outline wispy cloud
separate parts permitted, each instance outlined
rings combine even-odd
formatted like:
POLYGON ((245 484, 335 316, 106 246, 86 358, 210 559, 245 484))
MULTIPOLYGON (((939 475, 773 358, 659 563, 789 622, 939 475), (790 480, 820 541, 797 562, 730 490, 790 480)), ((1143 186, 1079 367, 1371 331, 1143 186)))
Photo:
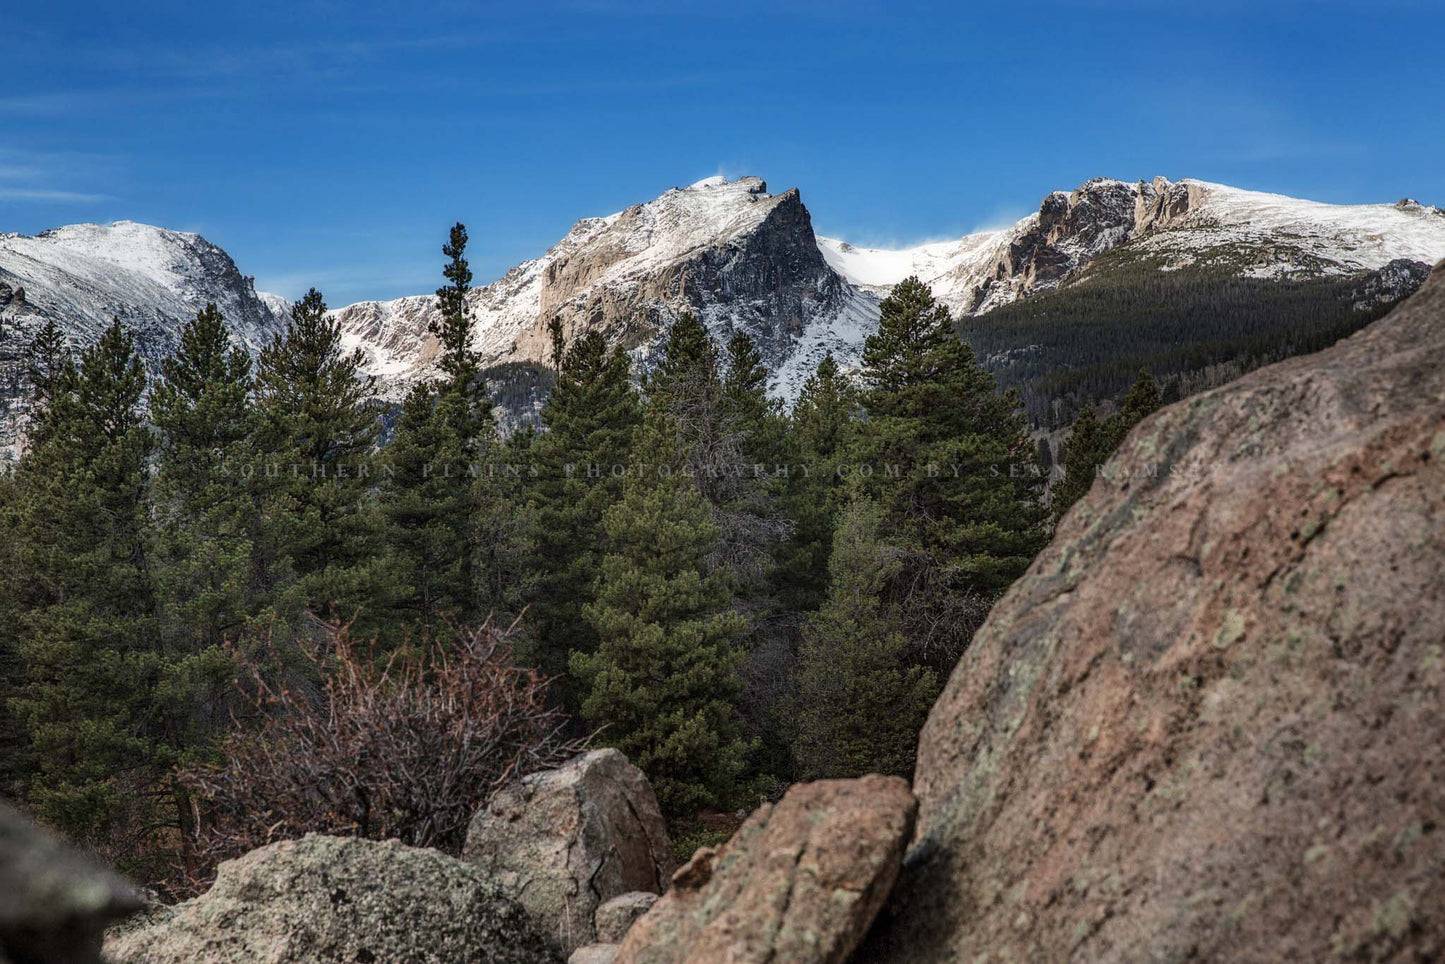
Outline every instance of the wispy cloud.
POLYGON ((15 202, 26 201, 72 203, 89 203, 113 199, 110 195, 89 193, 65 190, 37 188, 22 188, 0 185, 0 201, 15 202))
POLYGON ((72 152, 27 151, 13 148, 0 148, 0 203, 92 203, 114 199, 112 195, 87 188, 113 167, 112 159, 98 155, 72 152))

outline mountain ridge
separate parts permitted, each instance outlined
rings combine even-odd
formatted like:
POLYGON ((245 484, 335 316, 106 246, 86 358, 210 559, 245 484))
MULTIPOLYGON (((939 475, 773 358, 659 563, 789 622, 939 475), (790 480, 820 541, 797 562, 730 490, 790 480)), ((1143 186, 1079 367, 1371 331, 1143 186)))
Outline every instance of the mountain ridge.
MULTIPOLYGON (((1406 199, 1393 204, 1331 205, 1192 179, 1127 182, 1103 177, 1043 197, 1038 209, 1010 226, 946 241, 895 249, 866 248, 817 234, 797 187, 772 195, 761 178, 714 176, 606 216, 582 218, 549 250, 472 289, 473 341, 485 365, 520 372, 546 367, 550 350, 547 322, 560 317, 569 336, 598 329, 645 371, 673 321, 685 311, 697 314, 720 343, 741 330, 754 339, 770 372, 769 393, 789 402, 822 356, 831 351, 845 368, 858 364, 864 339, 876 328, 880 300, 901 277, 917 273, 958 317, 974 317, 1085 281, 1100 256, 1124 249, 1155 273, 1206 269, 1248 279, 1358 278, 1360 310, 1408 295, 1445 251, 1445 212, 1406 199)), ((55 317, 76 345, 89 344, 115 316, 136 333, 141 353, 151 365, 173 349, 182 324, 209 300, 217 303, 234 329, 237 343, 253 352, 284 326, 290 308, 283 298, 259 290, 222 249, 194 233, 122 221, 62 226, 35 236, 0 233, 0 445, 15 439, 23 407, 20 355, 45 318, 55 317)), ((411 384, 435 374, 435 295, 419 294, 386 301, 363 301, 335 309, 347 346, 361 351, 385 398, 397 401, 411 384)))

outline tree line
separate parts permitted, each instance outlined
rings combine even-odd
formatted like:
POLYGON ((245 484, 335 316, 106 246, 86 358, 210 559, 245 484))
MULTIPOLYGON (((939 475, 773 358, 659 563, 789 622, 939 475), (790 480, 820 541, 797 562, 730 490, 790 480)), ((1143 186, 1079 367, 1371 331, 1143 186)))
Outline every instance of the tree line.
POLYGON ((1071 424, 1083 407, 1126 394, 1140 369, 1148 369, 1167 390, 1187 394, 1201 372, 1226 365, 1236 374, 1295 355, 1321 350, 1388 313, 1399 299, 1359 310, 1363 277, 1264 278, 1241 275, 1248 252, 1218 248, 1199 253, 1200 265, 1172 268, 1156 257, 1143 257, 1126 245, 1100 256, 1081 278, 1061 288, 959 320, 960 331, 1005 388, 1016 388, 1033 425, 1053 429, 1071 424))
MULTIPOLYGON (((554 754, 583 740, 620 747, 648 776, 677 828, 709 809, 749 808, 794 779, 911 772, 917 733, 935 696, 991 604, 1024 570, 1050 533, 1043 474, 1017 395, 999 390, 926 286, 911 278, 893 288, 855 380, 823 358, 790 412, 766 396, 760 353, 744 333, 719 346, 692 315, 674 322, 655 368, 641 376, 596 331, 568 340, 554 321, 548 391, 535 426, 499 432, 492 385, 469 341, 467 231, 458 224, 449 235, 436 324, 440 371, 387 413, 315 289, 293 305, 290 321, 252 364, 213 305, 197 313, 152 385, 120 322, 77 354, 52 323, 40 332, 26 358, 33 401, 24 456, 0 484, 0 737, 3 789, 52 825, 155 881, 227 806, 266 797, 248 771, 301 796, 286 749, 312 740, 308 766, 387 768, 391 753, 352 751, 378 729, 368 723, 345 745, 285 716, 327 707, 341 693, 379 719, 372 694, 403 664, 406 687, 457 687, 460 678, 513 688, 530 711, 518 726, 554 754), (478 651, 478 625, 513 625, 505 648, 485 647, 487 664, 470 675, 446 667, 478 651)), ((474 763, 480 786, 520 766, 514 747, 503 766, 474 763)), ((414 719, 448 718, 449 695, 414 719)), ((420 728, 396 725, 391 747, 420 728)))

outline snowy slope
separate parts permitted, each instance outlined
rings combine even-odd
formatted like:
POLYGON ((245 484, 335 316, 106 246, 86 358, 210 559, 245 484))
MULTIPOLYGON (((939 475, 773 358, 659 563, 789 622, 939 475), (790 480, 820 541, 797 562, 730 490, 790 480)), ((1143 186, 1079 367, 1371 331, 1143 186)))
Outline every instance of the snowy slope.
MULTIPOLYGON (((936 242, 900 249, 859 248, 841 240, 819 237, 818 243, 828 263, 853 284, 870 289, 881 295, 903 278, 914 275, 933 289, 936 295, 954 307, 965 299, 1022 229, 1017 226, 1008 229, 970 234, 956 241, 936 242)), ((1021 224, 1032 224, 1035 216, 1031 216, 1021 224)))
MULTIPOLYGON (((597 327, 646 367, 670 321, 683 311, 696 311, 721 341, 740 329, 754 335, 773 374, 770 392, 791 401, 816 362, 830 350, 846 368, 857 363, 865 336, 877 327, 878 302, 903 276, 918 275, 954 312, 976 314, 1072 281, 1101 253, 1126 244, 1159 256, 1164 269, 1226 258, 1239 273, 1278 276, 1344 274, 1377 269, 1399 258, 1432 264, 1445 255, 1445 215, 1417 204, 1334 206, 1195 181, 1126 182, 1102 177, 1044 197, 1039 209, 1008 228, 900 249, 862 248, 838 239, 816 237, 796 191, 771 196, 760 179, 713 177, 606 217, 583 219, 550 250, 471 294, 475 346, 489 364, 511 361, 543 362, 547 356, 546 322, 557 315, 571 332, 597 327)), ((426 329, 436 309, 431 295, 365 303, 338 310, 349 344, 362 350, 392 396, 434 372, 435 346, 426 329)))
MULTIPOLYGON (((121 220, 110 225, 80 224, 58 228, 32 237, 15 234, 0 235, 0 281, 27 291, 28 318, 54 317, 70 330, 76 343, 86 343, 117 317, 140 330, 176 328, 208 302, 217 303, 243 345, 255 350, 285 320, 284 301, 255 291, 253 279, 242 276, 228 254, 198 235, 121 220)), ((18 306, 6 313, 19 319, 18 306)))
POLYGON ((1200 201, 1174 230, 1154 234, 1140 246, 1144 250, 1172 253, 1186 264, 1211 248, 1239 244, 1266 252, 1279 248, 1280 257, 1265 257, 1242 273, 1252 276, 1339 275, 1380 268, 1392 261, 1404 259, 1432 265, 1445 257, 1445 211, 1407 200, 1391 204, 1335 205, 1187 179, 1181 183, 1201 193, 1200 201))
POLYGON ((194 233, 179 232, 122 220, 109 225, 76 224, 32 236, 0 234, 0 448, 12 449, 23 414, 23 386, 17 377, 24 350, 47 319, 55 319, 75 348, 91 344, 115 317, 136 336, 138 349, 154 372, 156 363, 175 348, 182 325, 209 302, 216 303, 229 322, 238 345, 254 352, 283 326, 290 311, 282 299, 255 291, 253 279, 242 275, 226 252, 194 233))
MULTIPOLYGON (((864 248, 814 234, 809 214, 796 189, 773 195, 759 178, 712 177, 603 217, 584 218, 546 252, 472 292, 473 342, 488 364, 547 361, 547 323, 556 316, 570 335, 597 329, 646 368, 655 357, 669 325, 684 311, 696 312, 720 343, 742 330, 756 341, 771 372, 770 393, 791 401, 821 356, 831 350, 845 368, 857 364, 864 339, 877 327, 879 301, 898 280, 915 273, 956 313, 978 313, 1074 281, 1100 253, 1128 245, 1162 270, 1212 264, 1255 277, 1311 277, 1356 274, 1404 261, 1432 264, 1445 257, 1445 213, 1412 202, 1342 207, 1193 180, 1129 182, 1100 178, 1044 197, 1038 210, 1005 229, 900 249, 864 248)), ((209 300, 218 304, 244 347, 254 351, 284 326, 289 307, 280 297, 258 292, 225 252, 197 235, 123 221, 108 225, 71 225, 34 236, 0 235, 0 448, 14 439, 24 388, 18 377, 21 353, 45 318, 57 318, 77 346, 91 342, 115 315, 136 334, 141 351, 152 365, 174 348, 181 325, 209 300)), ((423 294, 385 302, 363 302, 336 310, 348 346, 362 350, 386 397, 398 399, 410 383, 433 375, 436 349, 427 327, 436 315, 435 297, 423 294)), ((1399 297, 1399 285, 1375 282, 1378 299, 1399 297)), ((1400 284, 1413 283, 1411 271, 1399 271, 1400 284)))

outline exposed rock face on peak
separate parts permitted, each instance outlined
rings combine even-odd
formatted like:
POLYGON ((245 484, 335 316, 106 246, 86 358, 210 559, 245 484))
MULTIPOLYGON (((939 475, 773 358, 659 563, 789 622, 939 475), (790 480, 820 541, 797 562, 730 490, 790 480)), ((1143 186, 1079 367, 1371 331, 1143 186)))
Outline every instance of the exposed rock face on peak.
POLYGON ((1433 960, 1445 955, 1445 919, 1437 909, 1445 880, 1445 706, 1445 271, 1437 270, 1419 293, 1389 316, 1324 352, 1283 362, 1164 409, 1135 428, 1088 495, 1067 514, 1053 542, 995 608, 955 671, 922 732, 915 784, 920 822, 900 883, 864 950, 866 960, 1433 960))
POLYGON ((132 886, 73 850, 0 800, 0 960, 36 964, 99 964, 102 934, 108 925, 140 909, 142 900, 132 886))
POLYGON ((314 835, 270 845, 220 866, 215 884, 206 894, 161 912, 156 919, 112 932, 104 949, 112 964, 291 964, 377 962, 536 964, 558 961, 521 908, 472 867, 434 850, 407 847, 398 843, 314 835))
POLYGON ((1192 180, 1173 182, 1159 176, 1151 182, 1126 182, 1105 178, 1092 179, 1071 192, 1055 191, 1043 198, 1039 210, 1005 229, 968 235, 960 240, 897 250, 865 249, 827 238, 818 241, 830 263, 848 279, 879 294, 907 275, 916 274, 955 312, 976 315, 1070 282, 1102 254, 1128 244, 1165 269, 1217 263, 1238 274, 1257 277, 1315 277, 1375 271, 1398 259, 1429 265, 1445 255, 1445 223, 1433 209, 1415 205, 1330 205, 1192 180))
MULTIPOLYGON (((712 177, 610 216, 580 220, 565 238, 538 259, 521 264, 496 281, 473 290, 469 300, 474 326, 474 344, 487 364, 547 361, 551 347, 546 325, 559 317, 569 338, 591 329, 631 351, 645 367, 674 319, 694 311, 721 343, 741 329, 753 337, 770 369, 778 370, 797 352, 806 334, 825 344, 827 330, 858 315, 869 316, 872 297, 857 292, 828 267, 816 243, 809 215, 796 188, 773 196, 760 178, 712 177)), ((337 313, 351 342, 369 354, 373 371, 388 376, 391 394, 398 394, 410 381, 431 375, 437 348, 427 329, 436 312, 435 298, 428 296, 348 306, 337 313)))
POLYGON ((566 954, 596 939, 597 911, 609 900, 636 891, 659 893, 665 889, 675 861, 654 792, 643 774, 617 749, 600 749, 582 754, 558 769, 532 774, 495 795, 487 807, 477 813, 468 831, 463 857, 525 908, 547 938, 566 954))
MULTIPOLYGON (((1088 181, 1073 192, 1054 191, 1044 199, 1036 216, 1017 225, 980 280, 974 285, 967 301, 956 306, 971 313, 1021 298, 1038 289, 1052 287, 1074 274, 1092 258, 1153 227, 1159 191, 1169 192, 1168 182, 1160 178, 1154 185, 1132 184, 1101 178, 1088 181)), ((956 285, 969 282, 970 264, 957 267, 951 276, 956 285)), ((1187 191, 1184 200, 1187 215, 1187 191)))
POLYGON ((792 964, 840 964, 848 959, 892 887, 915 816, 915 802, 903 779, 874 775, 854 780, 830 780, 793 786, 777 805, 763 805, 720 849, 702 848, 672 877, 673 888, 630 928, 615 957, 617 964, 660 964, 722 961, 745 964, 788 961, 792 964))

